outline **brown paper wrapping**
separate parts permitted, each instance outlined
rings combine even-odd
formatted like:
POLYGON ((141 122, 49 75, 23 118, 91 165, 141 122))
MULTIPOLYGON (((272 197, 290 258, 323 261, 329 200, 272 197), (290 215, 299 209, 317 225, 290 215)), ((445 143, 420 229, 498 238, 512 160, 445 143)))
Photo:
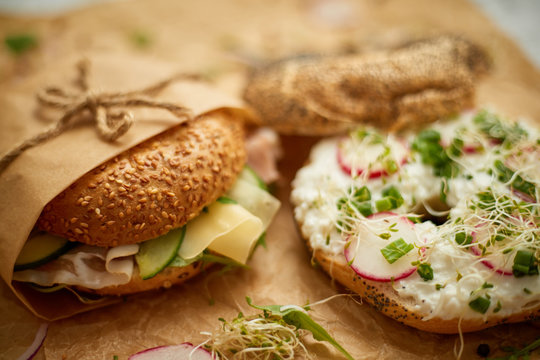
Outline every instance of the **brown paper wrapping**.
MULTIPOLYGON (((82 311, 119 301, 119 298, 110 298, 91 305, 84 305, 68 292, 62 291, 50 294, 43 294, 11 281, 15 260, 44 206, 55 196, 81 176, 95 167, 125 150, 185 120, 158 109, 139 108, 131 110, 136 122, 126 134, 115 142, 106 142, 100 139, 92 126, 83 125, 67 130, 57 138, 51 139, 24 152, 0 175, 0 248, 0 274, 24 304, 38 316, 51 320, 72 315, 82 311)), ((61 84, 68 88, 70 83, 65 77, 73 74, 75 70, 75 59, 46 70, 41 74, 25 80, 24 84, 11 90, 0 102, 3 111, 0 126, 0 153, 5 153, 21 141, 49 126, 50 122, 37 115, 43 108, 37 108, 33 92, 51 84, 61 84)), ((101 55, 89 58, 91 68, 88 83, 89 89, 98 92, 126 91, 143 88, 178 73, 178 67, 172 64, 151 59, 101 55)), ((184 81, 173 83, 161 92, 156 99, 182 105, 192 110, 195 122, 197 116, 208 112, 234 109, 239 115, 239 122, 247 114, 238 100, 222 94, 199 82, 184 81)), ((56 119, 62 114, 56 111, 56 119)))
MULTIPOLYGON (((134 0, 108 3, 53 18, 35 19, 0 18, 0 35, 30 29, 40 35, 40 48, 17 59, 0 52, 1 97, 14 89, 16 83, 40 70, 43 65, 54 63, 55 59, 83 51, 125 53, 137 56, 144 52, 182 64, 182 68, 214 75, 219 87, 231 94, 240 94, 249 65, 263 59, 271 59, 303 53, 339 53, 379 48, 403 39, 447 32, 464 35, 485 46, 493 60, 493 72, 479 84, 477 103, 491 105, 511 116, 523 116, 531 120, 540 120, 540 72, 526 59, 517 46, 466 0, 443 1, 423 0, 357 0, 217 1, 134 0), (346 7, 339 22, 320 15, 319 6, 335 3, 346 7), (127 38, 134 30, 146 31, 153 41, 147 49, 136 48, 127 38)), ((285 137, 283 142, 286 155, 279 164, 282 175, 277 194, 283 205, 267 235, 268 249, 258 248, 249 264, 252 268, 239 270, 220 276, 209 274, 172 289, 133 296, 120 303, 51 323, 47 337, 37 359, 112 359, 115 354, 121 360, 145 348, 188 341, 195 343, 205 340, 199 331, 215 331, 219 326, 218 316, 231 320, 240 311, 250 315, 256 312, 246 306, 244 296, 251 296, 256 304, 302 304, 345 292, 321 271, 311 266, 309 254, 297 231, 289 201, 290 181, 307 156, 310 146, 318 139, 285 137)), ((313 309, 312 315, 356 359, 452 359, 460 343, 458 335, 435 335, 403 326, 372 309, 343 296, 313 309)), ((23 307, 8 287, 0 282, 0 358, 16 359, 31 342, 40 322, 23 307)), ((529 322, 502 326, 464 335, 463 359, 477 359, 476 350, 480 343, 490 344, 492 356, 503 355, 500 349, 503 345, 522 346, 537 338, 540 331, 538 324, 529 322)), ((326 344, 312 341, 309 347, 316 359, 337 359, 343 358, 326 344)))

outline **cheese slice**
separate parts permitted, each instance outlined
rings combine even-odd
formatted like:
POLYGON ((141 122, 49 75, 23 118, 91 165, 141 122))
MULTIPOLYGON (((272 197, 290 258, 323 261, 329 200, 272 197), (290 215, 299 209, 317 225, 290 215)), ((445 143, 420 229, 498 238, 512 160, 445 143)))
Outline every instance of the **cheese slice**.
POLYGON ((224 203, 218 201, 208 207, 208 211, 201 214, 187 225, 185 237, 178 253, 182 258, 187 259, 195 257, 207 248, 241 263, 245 263, 256 241, 264 230, 263 222, 255 216, 238 204, 224 203))
POLYGON ((242 179, 238 179, 228 193, 228 196, 252 214, 261 220, 263 224, 263 231, 266 230, 278 210, 281 202, 269 193, 258 186, 248 181, 242 179))

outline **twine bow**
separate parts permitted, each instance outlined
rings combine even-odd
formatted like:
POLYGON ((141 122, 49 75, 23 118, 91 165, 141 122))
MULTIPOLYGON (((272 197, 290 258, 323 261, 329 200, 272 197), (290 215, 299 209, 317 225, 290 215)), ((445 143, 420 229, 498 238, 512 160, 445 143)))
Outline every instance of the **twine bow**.
POLYGON ((109 142, 114 141, 127 132, 133 123, 134 119, 130 111, 117 108, 126 108, 141 107, 163 109, 168 111, 177 117, 187 120, 191 119, 191 111, 187 107, 172 103, 159 101, 152 98, 172 83, 181 79, 199 79, 198 75, 186 74, 178 74, 142 89, 128 92, 104 93, 96 93, 90 90, 87 83, 89 66, 89 61, 82 61, 77 64, 78 76, 76 83, 81 91, 77 93, 71 93, 59 87, 48 87, 37 94, 38 103, 42 106, 60 110, 63 114, 57 122, 44 131, 24 141, 0 158, 0 173, 4 171, 10 163, 26 150, 52 138, 56 137, 68 129, 78 124, 88 121, 88 117, 83 116, 85 112, 90 114, 90 119, 102 139, 109 142))

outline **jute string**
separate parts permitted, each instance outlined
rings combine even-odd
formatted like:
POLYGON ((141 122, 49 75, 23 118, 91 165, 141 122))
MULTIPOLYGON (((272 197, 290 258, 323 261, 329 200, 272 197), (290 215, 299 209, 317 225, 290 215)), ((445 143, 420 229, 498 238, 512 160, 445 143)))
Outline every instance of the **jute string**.
POLYGON ((100 138, 109 142, 113 142, 127 132, 133 123, 134 119, 131 111, 117 108, 128 108, 139 107, 163 109, 168 111, 177 117, 189 121, 192 117, 190 109, 178 104, 159 101, 152 98, 171 84, 181 79, 199 79, 198 75, 188 74, 177 74, 145 88, 128 92, 104 93, 94 93, 88 86, 88 76, 90 64, 86 59, 77 64, 78 75, 76 82, 80 92, 70 92, 58 87, 47 87, 36 95, 39 104, 44 107, 60 110, 64 113, 52 126, 30 138, 23 141, 0 158, 0 173, 6 169, 8 165, 26 150, 46 141, 56 137, 74 126, 89 121, 88 117, 82 115, 89 113, 91 123, 96 129, 100 138))

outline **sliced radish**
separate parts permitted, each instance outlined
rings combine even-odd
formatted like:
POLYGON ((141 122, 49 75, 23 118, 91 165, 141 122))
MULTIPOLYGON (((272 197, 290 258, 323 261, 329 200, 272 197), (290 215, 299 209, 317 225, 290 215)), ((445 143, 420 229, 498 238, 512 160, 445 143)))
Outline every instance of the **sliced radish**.
POLYGON ((470 248, 473 254, 481 258, 481 263, 490 269, 501 275, 513 275, 512 270, 513 262, 510 255, 515 255, 515 251, 504 255, 500 252, 482 255, 482 251, 478 245, 479 244, 486 244, 490 239, 491 234, 489 232, 486 227, 477 226, 477 230, 472 233, 473 242, 470 248))
POLYGON ((418 260, 419 257, 417 249, 413 249, 391 264, 388 261, 380 251, 394 241, 401 238, 408 244, 417 244, 418 238, 414 228, 414 223, 410 221, 407 217, 390 212, 382 212, 370 216, 355 236, 350 238, 350 241, 344 252, 345 257, 353 270, 362 277, 371 280, 383 282, 396 281, 407 277, 414 273, 417 268, 410 263, 418 260), (381 238, 380 234, 391 234, 388 239, 381 238), (391 226, 396 231, 389 231, 391 226))
POLYGON ((205 349, 195 346, 190 343, 183 343, 178 345, 162 346, 147 349, 132 355, 127 360, 214 360, 215 358, 205 349))
POLYGON ((366 144, 360 143, 355 141, 350 138, 343 139, 338 145, 337 150, 337 160, 342 170, 349 175, 353 176, 357 176, 367 172, 369 178, 376 178, 389 175, 389 171, 385 165, 385 161, 389 160, 393 161, 398 168, 407 162, 409 151, 405 143, 390 136, 386 141, 386 145, 390 146, 390 154, 382 160, 378 160, 386 152, 384 143, 366 144))
POLYGON ((28 360, 33 359, 41 347, 46 337, 48 328, 48 323, 43 323, 39 328, 36 334, 33 342, 26 350, 23 354, 19 356, 17 360, 28 360))
POLYGON ((532 196, 523 192, 512 188, 511 190, 513 195, 514 195, 521 200, 525 202, 532 203, 536 203, 536 199, 532 196))

